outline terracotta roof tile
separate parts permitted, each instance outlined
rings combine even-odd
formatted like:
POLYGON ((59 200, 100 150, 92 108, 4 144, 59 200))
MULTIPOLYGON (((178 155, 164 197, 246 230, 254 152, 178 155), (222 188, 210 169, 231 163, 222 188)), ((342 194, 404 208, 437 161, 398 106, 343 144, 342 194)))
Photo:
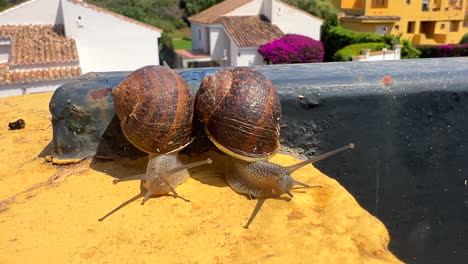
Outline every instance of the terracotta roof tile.
POLYGON ((11 49, 9 61, 9 66, 24 65, 34 65, 48 63, 78 62, 78 55, 75 41, 73 39, 65 37, 63 31, 63 25, 23 25, 19 26, 11 25, 0 26, 0 37, 8 37, 11 41, 11 49))
POLYGON ((96 6, 83 1, 77 0, 67 0, 70 2, 81 5, 85 7, 93 9, 97 11, 109 14, 132 23, 154 30, 158 32, 163 32, 163 30, 158 28, 141 22, 122 15, 113 12, 106 9, 102 8, 96 6))
MULTIPOLYGON (((191 21, 208 24, 214 23, 216 19, 228 13, 241 6, 253 1, 254 0, 226 0, 188 18, 191 21)), ((323 19, 317 17, 312 15, 311 14, 296 7, 279 0, 275 0, 282 4, 298 11, 323 22, 323 19)), ((68 0, 71 1, 73 0, 68 0)))
POLYGON ((211 56, 200 49, 196 49, 194 50, 175 50, 175 54, 176 53, 184 59, 191 59, 204 58, 208 58, 211 56))
POLYGON ((254 1, 252 0, 226 0, 213 6, 203 11, 188 18, 191 21, 202 23, 209 24, 213 23, 216 19, 237 8, 245 4, 254 1))
POLYGON ((283 32, 275 25, 271 24, 269 20, 265 16, 261 15, 262 16, 227 16, 219 17, 215 22, 223 25, 239 47, 247 47, 260 46, 280 38, 284 36, 283 32))
POLYGON ((43 81, 47 81, 64 80, 71 79, 77 77, 81 75, 81 71, 80 67, 66 67, 54 68, 40 69, 28 70, 14 71, 10 71, 6 68, 0 66, 0 85, 19 84, 30 83, 34 83, 43 81))

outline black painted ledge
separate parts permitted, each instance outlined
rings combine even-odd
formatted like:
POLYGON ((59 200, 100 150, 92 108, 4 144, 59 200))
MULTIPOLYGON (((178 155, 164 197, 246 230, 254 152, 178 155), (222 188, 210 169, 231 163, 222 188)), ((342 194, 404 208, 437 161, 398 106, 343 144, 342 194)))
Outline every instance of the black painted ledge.
MULTIPOLYGON (((255 67, 275 84, 281 100, 283 114, 281 133, 282 144, 308 156, 320 153, 353 142, 357 148, 319 162, 315 165, 326 174, 336 179, 352 193, 363 207, 383 221, 388 228, 391 236, 390 249, 402 260, 409 263, 465 263, 468 257, 468 57, 392 61, 281 65, 255 67)), ((108 73, 89 73, 59 88, 54 95, 51 102, 57 156, 63 158, 77 158, 96 154, 103 134, 114 116, 111 89, 130 73, 128 72, 112 72, 108 73)), ((195 92, 203 77, 221 69, 208 68, 178 70, 195 92)), ((128 148, 125 144, 116 147, 128 148)))

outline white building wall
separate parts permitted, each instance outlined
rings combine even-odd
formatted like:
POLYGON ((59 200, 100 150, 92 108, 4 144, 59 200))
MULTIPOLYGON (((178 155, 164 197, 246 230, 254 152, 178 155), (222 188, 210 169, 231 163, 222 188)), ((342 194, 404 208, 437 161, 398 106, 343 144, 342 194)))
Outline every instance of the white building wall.
POLYGON ((210 38, 209 36, 210 44, 210 53, 212 60, 221 60, 226 57, 227 57, 228 53, 229 45, 229 40, 222 26, 210 26, 209 28, 210 38))
POLYGON ((240 48, 237 55, 240 54, 237 59, 237 65, 235 66, 246 66, 263 65, 263 56, 258 52, 258 48, 256 47, 250 47, 248 48, 240 48))
POLYGON ((92 9, 69 1, 63 0, 62 3, 65 20, 65 29, 67 37, 74 38, 76 42, 83 74, 92 71, 131 71, 146 65, 159 65, 159 56, 158 39, 161 35, 161 33, 130 22, 109 14, 92 9))
POLYGON ((372 53, 368 51, 363 55, 359 56, 354 56, 352 57, 352 61, 373 61, 394 60, 400 60, 401 58, 401 49, 402 48, 398 47, 393 50, 391 50, 383 49, 382 52, 374 52, 372 53))
POLYGON ((302 35, 307 36, 316 40, 320 40, 320 30, 323 23, 320 19, 316 19, 302 12, 288 6, 282 3, 277 1, 273 1, 272 6, 273 6, 271 22, 279 27, 283 33, 288 34, 298 34, 302 35))
POLYGON ((54 91, 64 83, 68 82, 68 80, 62 80, 58 81, 54 81, 36 83, 22 84, 0 85, 0 97, 3 97, 19 95, 28 94, 54 91))
POLYGON ((195 22, 191 22, 192 42, 192 49, 200 49, 207 53, 209 52, 209 40, 208 29, 207 25, 195 22))
POLYGON ((234 10, 230 12, 225 14, 225 16, 247 16, 258 15, 263 14, 263 0, 255 0, 251 2, 241 6, 234 10))
POLYGON ((237 62, 238 58, 238 51, 239 49, 235 42, 229 37, 230 47, 230 51, 229 62, 230 66, 238 66, 237 62))
POLYGON ((60 8, 59 7, 61 0, 32 0, 23 3, 17 6, 4 11, 0 13, 0 25, 17 25, 40 24, 54 25, 55 24, 63 24, 63 16, 60 8))

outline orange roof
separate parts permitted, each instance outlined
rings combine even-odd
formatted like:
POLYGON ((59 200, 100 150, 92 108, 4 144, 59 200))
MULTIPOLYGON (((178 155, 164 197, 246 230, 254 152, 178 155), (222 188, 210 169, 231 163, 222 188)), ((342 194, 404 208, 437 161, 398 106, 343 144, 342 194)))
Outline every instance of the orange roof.
POLYGON ((260 46, 280 38, 284 36, 283 32, 275 25, 271 24, 269 20, 265 16, 224 16, 219 18, 214 22, 218 23, 223 24, 226 29, 239 47, 247 47, 260 46))
POLYGON ((113 12, 106 9, 102 8, 96 6, 83 1, 77 0, 67 0, 67 1, 84 6, 85 7, 93 9, 99 12, 101 12, 109 14, 119 18, 138 25, 154 30, 158 32, 163 32, 163 30, 158 28, 141 22, 122 15, 113 12))
POLYGON ((205 58, 209 58, 210 56, 210 55, 205 53, 200 49, 196 49, 194 50, 175 50, 176 53, 184 59, 190 59, 205 58))
POLYGON ((203 11, 188 18, 191 21, 202 23, 209 24, 213 23, 217 18, 224 15, 245 4, 254 1, 252 0, 226 0, 213 6, 203 11))
POLYGON ((81 75, 81 71, 80 67, 67 67, 51 68, 34 70, 16 71, 9 71, 7 67, 0 67, 0 85, 17 84, 32 83, 46 81, 62 80, 71 79, 77 77, 81 75))
MULTIPOLYGON (((204 10, 203 11, 188 18, 188 20, 201 23, 208 24, 214 23, 216 19, 232 11, 241 6, 253 1, 254 0, 226 0, 224 1, 204 10)), ((323 22, 323 19, 317 17, 312 15, 307 12, 300 9, 296 7, 279 0, 274 0, 280 3, 298 11, 307 15, 315 19, 317 19, 323 22)))
POLYGON ((20 26, 9 25, 5 26, 0 26, 0 37, 11 39, 11 49, 9 63, 10 66, 21 65, 32 65, 48 63, 78 62, 78 55, 75 41, 70 38, 65 38, 63 30, 63 25, 24 25, 20 26))

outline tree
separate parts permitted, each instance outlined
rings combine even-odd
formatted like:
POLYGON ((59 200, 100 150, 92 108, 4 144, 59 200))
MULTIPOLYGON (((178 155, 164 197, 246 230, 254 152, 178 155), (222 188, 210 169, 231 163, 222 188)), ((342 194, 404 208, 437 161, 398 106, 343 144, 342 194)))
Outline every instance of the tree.
POLYGON ((181 1, 182 5, 181 8, 184 8, 186 16, 189 17, 202 11, 214 5, 223 1, 224 0, 183 0, 181 1))
POLYGON ((328 16, 334 14, 336 15, 337 11, 330 0, 282 0, 285 2, 309 13, 313 15, 321 18, 325 20, 328 16))

